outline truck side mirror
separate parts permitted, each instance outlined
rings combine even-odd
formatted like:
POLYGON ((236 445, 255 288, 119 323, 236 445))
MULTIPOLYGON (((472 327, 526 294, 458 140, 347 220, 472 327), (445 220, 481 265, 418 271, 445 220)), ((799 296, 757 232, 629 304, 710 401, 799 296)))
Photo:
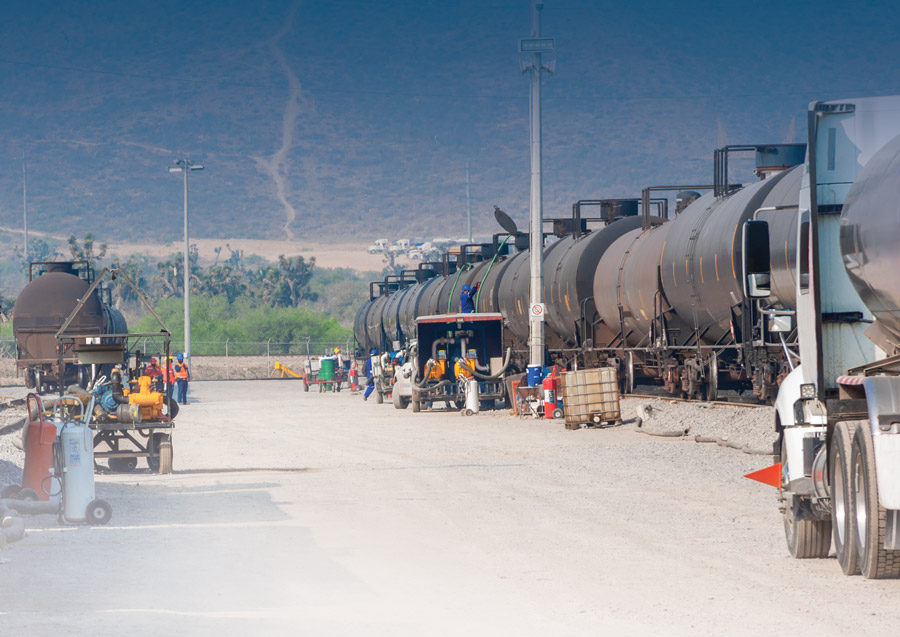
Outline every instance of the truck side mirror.
POLYGON ((744 223, 742 237, 742 254, 744 278, 744 296, 750 298, 765 298, 771 295, 771 279, 769 240, 769 229, 766 221, 756 220, 751 220, 744 223))

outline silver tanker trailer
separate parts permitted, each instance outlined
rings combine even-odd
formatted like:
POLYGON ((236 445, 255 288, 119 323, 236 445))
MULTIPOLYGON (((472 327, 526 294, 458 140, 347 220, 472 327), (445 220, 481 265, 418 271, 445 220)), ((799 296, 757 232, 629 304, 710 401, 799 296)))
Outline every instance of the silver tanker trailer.
MULTIPOLYGON (((795 558, 827 558, 832 544, 845 575, 861 574, 867 578, 900 577, 900 278, 900 96, 811 103, 808 113, 809 140, 798 200, 788 211, 796 227, 796 321, 799 334, 798 364, 780 385, 776 401, 776 428, 780 433, 778 463, 750 476, 778 487, 788 549, 795 558)), ((771 308, 774 260, 769 251, 772 226, 762 219, 750 219, 743 226, 744 289, 773 320, 789 320, 794 313, 771 308)))

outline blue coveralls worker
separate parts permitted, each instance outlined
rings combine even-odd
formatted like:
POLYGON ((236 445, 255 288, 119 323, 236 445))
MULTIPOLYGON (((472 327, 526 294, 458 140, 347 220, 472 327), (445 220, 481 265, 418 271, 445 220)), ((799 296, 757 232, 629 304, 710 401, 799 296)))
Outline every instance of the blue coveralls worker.
POLYGON ((174 363, 173 368, 176 384, 176 398, 177 402, 183 405, 187 404, 187 395, 188 383, 190 379, 190 373, 187 366, 184 362, 184 355, 180 352, 176 357, 176 362, 174 363))
POLYGON ((462 287, 462 291, 460 297, 461 313, 475 313, 475 295, 480 284, 477 283, 471 287, 467 284, 462 287))
POLYGON ((375 389, 373 370, 373 361, 377 354, 377 349, 373 347, 370 351, 370 356, 366 361, 365 370, 367 378, 366 383, 366 389, 363 396, 365 401, 375 389))

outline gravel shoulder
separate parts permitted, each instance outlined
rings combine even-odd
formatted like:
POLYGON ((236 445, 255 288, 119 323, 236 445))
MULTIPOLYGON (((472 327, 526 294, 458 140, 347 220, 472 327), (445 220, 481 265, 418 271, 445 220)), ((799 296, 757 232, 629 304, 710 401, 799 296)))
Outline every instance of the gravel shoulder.
MULTIPOLYGON (((604 630, 630 634, 889 633, 900 619, 900 582, 870 582, 842 576, 835 559, 796 561, 787 556, 773 490, 741 477, 772 460, 686 439, 639 435, 630 427, 566 431, 560 422, 520 420, 500 411, 462 419, 457 412, 413 413, 361 401, 360 395, 303 393, 297 381, 194 382, 193 401, 180 415, 175 436, 175 473, 166 477, 142 473, 98 476, 98 494, 112 502, 114 518, 107 528, 59 527, 53 518, 31 518, 27 538, 0 551, 0 630, 35 635, 203 635, 290 634, 341 635, 595 635, 604 630)), ((659 403, 658 424, 689 425, 692 434, 728 435, 763 445, 771 433, 772 411, 659 403)), ((622 406, 627 419, 645 400, 628 400, 622 406)))

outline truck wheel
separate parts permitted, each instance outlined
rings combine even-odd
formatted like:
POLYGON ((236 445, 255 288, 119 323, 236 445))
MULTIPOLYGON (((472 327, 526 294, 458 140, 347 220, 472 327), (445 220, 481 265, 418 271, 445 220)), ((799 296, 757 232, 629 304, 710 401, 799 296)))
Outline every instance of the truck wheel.
POLYGON ((111 518, 111 506, 105 500, 97 499, 89 503, 86 510, 86 519, 89 524, 94 525, 102 525, 108 523, 111 518))
MULTIPOLYGON (((808 501, 799 497, 785 498, 783 520, 786 539, 789 551, 794 558, 799 559, 822 558, 827 557, 830 551, 831 543, 831 520, 819 520, 814 518, 808 501)), ((783 475, 787 475, 785 469, 787 465, 787 445, 782 444, 782 459, 783 475)))
POLYGON ((853 440, 850 468, 850 479, 851 501, 853 505, 853 534, 859 562, 859 569, 865 579, 876 579, 895 578, 900 576, 900 551, 887 550, 883 548, 885 539, 886 511, 879 503, 874 457, 874 445, 868 423, 864 422, 856 429, 853 440))
POLYGON ((852 511, 853 507, 850 476, 850 460, 853 432, 857 423, 840 422, 836 425, 832 438, 829 459, 829 476, 831 484, 833 541, 837 559, 845 575, 855 575, 859 573, 855 543, 853 539, 852 511))

